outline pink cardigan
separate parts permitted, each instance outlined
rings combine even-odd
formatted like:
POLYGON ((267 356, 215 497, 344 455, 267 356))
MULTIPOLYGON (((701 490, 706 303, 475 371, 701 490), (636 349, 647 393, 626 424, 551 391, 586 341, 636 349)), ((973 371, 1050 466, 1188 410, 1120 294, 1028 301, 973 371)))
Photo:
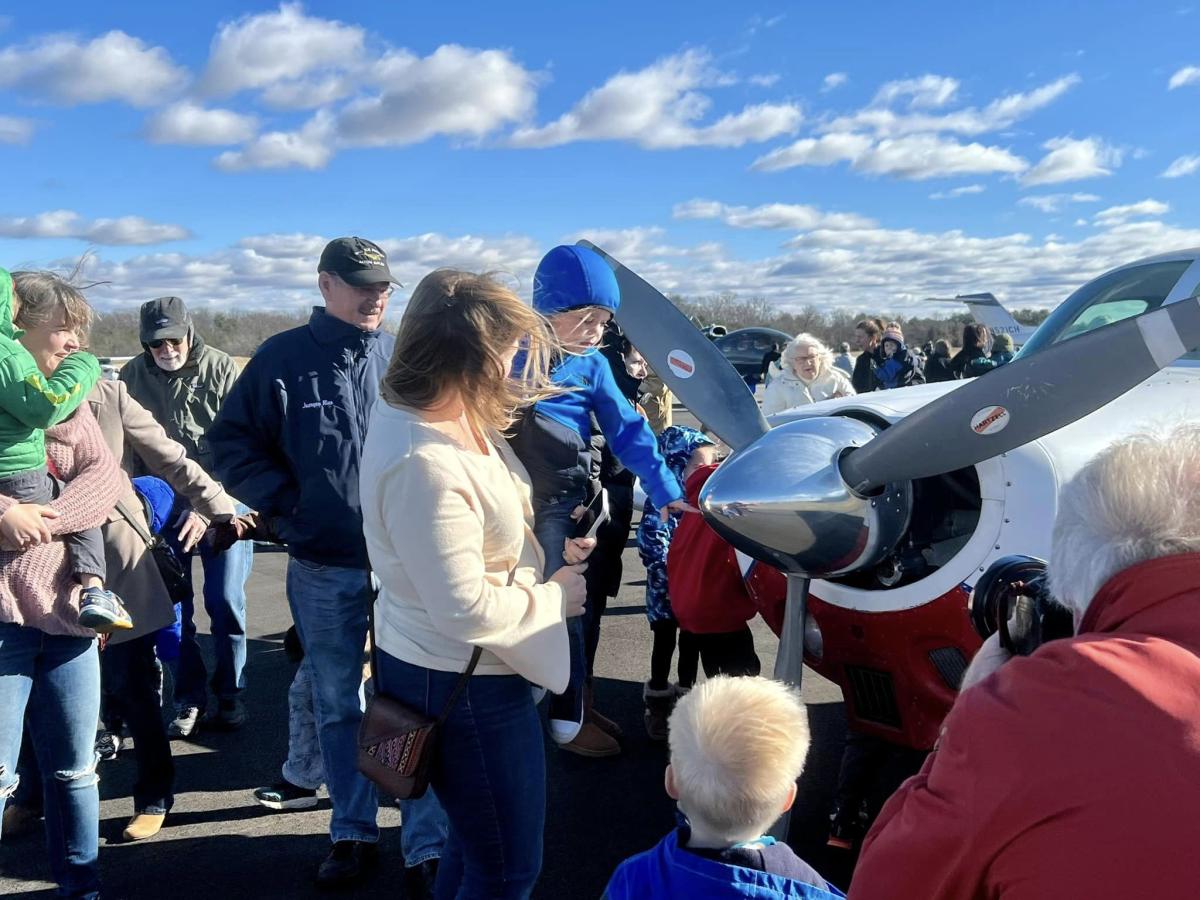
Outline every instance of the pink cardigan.
MULTIPOLYGON (((117 501, 129 487, 128 480, 108 449, 89 405, 85 402, 70 419, 46 431, 47 453, 65 484, 62 494, 50 505, 60 513, 59 518, 46 520, 53 535, 63 535, 102 525, 117 501)), ((50 634, 94 637, 94 632, 77 625, 79 586, 71 575, 63 542, 56 540, 22 552, 0 551, 0 622, 11 622, 35 628, 50 634)), ((0 517, 16 502, 11 498, 0 494, 0 517)))

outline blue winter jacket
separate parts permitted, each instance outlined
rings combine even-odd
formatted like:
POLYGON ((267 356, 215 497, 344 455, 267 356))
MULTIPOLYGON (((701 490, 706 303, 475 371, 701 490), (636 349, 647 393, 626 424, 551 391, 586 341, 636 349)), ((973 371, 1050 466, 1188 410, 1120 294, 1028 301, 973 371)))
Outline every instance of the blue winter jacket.
POLYGON ((659 454, 654 433, 617 386, 607 359, 595 349, 584 353, 565 355, 550 373, 554 384, 575 389, 538 402, 526 415, 510 443, 530 475, 535 499, 546 500, 553 498, 582 499, 589 478, 592 425, 589 413, 594 413, 609 447, 623 465, 638 476, 647 495, 660 507, 684 496, 678 481, 659 454))
POLYGON ((608 885, 602 900, 655 900, 659 898, 685 898, 693 900, 837 900, 846 896, 832 886, 827 889, 796 879, 704 858, 681 848, 678 841, 680 830, 675 830, 652 849, 627 859, 618 867, 608 885))
POLYGON ((370 414, 394 346, 394 336, 381 331, 365 332, 328 314, 316 306, 307 325, 275 335, 262 344, 239 377, 208 434, 217 476, 229 493, 268 518, 274 531, 287 543, 291 556, 318 564, 360 568, 368 567, 359 495, 360 458, 370 414))

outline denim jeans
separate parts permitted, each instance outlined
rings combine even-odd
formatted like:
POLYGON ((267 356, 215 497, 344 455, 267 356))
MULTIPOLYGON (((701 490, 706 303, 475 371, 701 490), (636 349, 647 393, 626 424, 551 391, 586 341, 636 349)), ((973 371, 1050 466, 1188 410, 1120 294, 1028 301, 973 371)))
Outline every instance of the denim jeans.
MULTIPOLYGON (((435 895, 439 900, 454 898, 529 898, 540 873, 546 808, 546 772, 540 722, 526 680, 518 676, 476 676, 472 678, 447 717, 437 747, 431 782, 449 818, 450 830, 438 873, 435 895)), ((431 670, 402 661, 378 650, 380 690, 430 716, 440 715, 460 673, 431 670)))
POLYGON ((99 889, 98 846, 99 802, 94 743, 100 700, 100 678, 95 639, 55 635, 11 623, 0 623, 0 809, 15 789, 23 722, 27 709, 29 728, 39 766, 44 774, 44 806, 46 837, 52 875, 62 896, 96 898, 99 889))
MULTIPOLYGON (((583 717, 584 689, 588 672, 585 631, 588 612, 583 615, 566 619, 570 656, 570 676, 568 686, 562 694, 552 694, 548 706, 549 717, 565 721, 581 722, 583 717)), ((544 579, 548 578, 565 565, 563 554, 565 541, 574 534, 574 523, 570 514, 583 498, 560 498, 555 501, 534 501, 535 518, 534 533, 545 554, 544 579)))
POLYGON ((133 741, 137 767, 137 778, 133 787, 134 810, 138 812, 167 813, 173 804, 174 765, 161 711, 161 697, 158 691, 160 674, 155 655, 155 635, 151 633, 122 643, 110 643, 100 656, 108 708, 117 722, 105 722, 111 731, 114 724, 128 726, 133 741))
MULTIPOLYGON (((210 618, 216 665, 212 678, 212 688, 218 699, 233 699, 245 688, 244 672, 246 657, 246 601, 245 586, 253 565, 253 541, 245 540, 235 543, 223 553, 213 554, 202 546, 199 552, 204 573, 203 594, 204 607, 210 618)), ((206 705, 206 669, 197 643, 194 616, 194 597, 182 602, 182 631, 178 659, 175 671, 175 701, 180 704, 193 705, 203 709, 206 705)), ((184 567, 190 584, 192 577, 191 557, 187 557, 184 567)), ((247 512, 247 508, 239 504, 237 510, 239 514, 247 512)))
MULTIPOLYGON (((282 769, 284 779, 300 787, 317 791, 325 782, 325 771, 317 732, 312 683, 307 656, 299 666, 289 689, 289 753, 282 769)), ((448 820, 434 794, 431 790, 421 799, 400 801, 402 820, 401 845, 405 866, 410 867, 441 856, 448 832, 448 820)))

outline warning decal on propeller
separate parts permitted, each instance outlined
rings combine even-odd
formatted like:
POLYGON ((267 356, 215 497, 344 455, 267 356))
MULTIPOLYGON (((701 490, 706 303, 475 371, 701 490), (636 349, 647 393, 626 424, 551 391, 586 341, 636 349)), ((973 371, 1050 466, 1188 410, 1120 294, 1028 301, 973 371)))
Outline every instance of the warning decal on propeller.
POLYGON ((1008 410, 1002 406, 990 406, 979 410, 971 419, 971 428, 976 434, 983 435, 995 434, 1003 430, 1009 422, 1010 418, 1008 410))
POLYGON ((669 352, 667 356, 667 364, 673 374, 680 378, 686 379, 691 377, 695 372, 695 364, 692 356, 684 350, 676 349, 669 352))

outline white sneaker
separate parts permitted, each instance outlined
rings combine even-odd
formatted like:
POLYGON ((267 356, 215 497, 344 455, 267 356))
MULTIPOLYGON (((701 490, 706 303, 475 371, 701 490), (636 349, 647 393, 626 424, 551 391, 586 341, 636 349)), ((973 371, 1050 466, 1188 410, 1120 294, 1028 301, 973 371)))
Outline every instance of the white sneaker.
POLYGON ((561 720, 552 718, 548 720, 550 736, 558 745, 567 744, 574 740, 582 728, 582 721, 561 720))

